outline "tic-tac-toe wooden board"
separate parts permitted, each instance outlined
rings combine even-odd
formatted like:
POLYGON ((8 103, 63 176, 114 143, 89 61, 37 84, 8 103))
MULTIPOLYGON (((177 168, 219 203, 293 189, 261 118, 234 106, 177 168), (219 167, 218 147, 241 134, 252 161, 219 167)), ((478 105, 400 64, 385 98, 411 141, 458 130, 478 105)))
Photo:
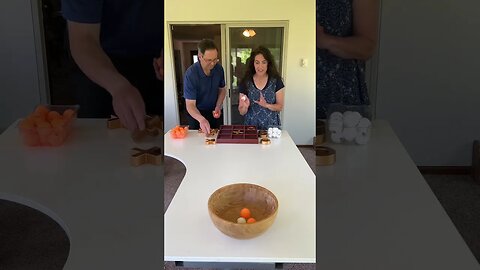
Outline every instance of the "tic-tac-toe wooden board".
POLYGON ((225 143, 248 144, 258 144, 258 137, 257 130, 255 126, 243 125, 222 125, 219 130, 216 143, 225 143))

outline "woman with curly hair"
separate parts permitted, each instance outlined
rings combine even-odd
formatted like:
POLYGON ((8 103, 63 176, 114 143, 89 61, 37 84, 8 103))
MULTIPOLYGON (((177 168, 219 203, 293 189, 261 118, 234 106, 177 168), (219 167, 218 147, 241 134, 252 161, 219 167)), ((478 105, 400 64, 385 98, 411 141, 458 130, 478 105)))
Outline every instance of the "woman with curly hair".
POLYGON ((284 101, 284 85, 282 79, 277 70, 272 53, 266 48, 261 46, 252 51, 248 61, 245 74, 239 85, 240 95, 238 108, 241 115, 245 116, 244 125, 255 125, 260 130, 265 130, 272 125, 278 126, 281 124, 279 113, 283 109, 284 101))

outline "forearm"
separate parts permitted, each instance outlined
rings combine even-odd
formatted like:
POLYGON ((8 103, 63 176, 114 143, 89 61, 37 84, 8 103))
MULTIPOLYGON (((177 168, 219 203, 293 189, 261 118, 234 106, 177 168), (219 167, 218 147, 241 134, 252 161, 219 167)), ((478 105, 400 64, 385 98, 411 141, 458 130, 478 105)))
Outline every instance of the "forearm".
POLYGON ((196 106, 197 105, 191 104, 190 105, 187 101, 186 107, 187 111, 193 118, 199 122, 205 119, 205 118, 200 112, 196 106))
POLYGON ((217 99, 215 108, 219 108, 221 109, 223 105, 224 100, 226 96, 226 88, 222 88, 219 90, 219 94, 217 99))
POLYGON ((345 37, 328 36, 328 39, 325 44, 327 50, 331 53, 339 57, 346 59, 352 59, 367 60, 371 58, 373 54, 375 47, 375 42, 369 38, 357 36, 345 37))
POLYGON ((267 104, 265 107, 270 110, 273 111, 278 111, 278 112, 282 110, 283 109, 283 105, 281 104, 267 104))
POLYGON ((86 40, 83 42, 79 42, 71 41, 71 48, 72 56, 80 68, 91 80, 107 90, 111 95, 115 94, 116 89, 120 89, 122 85, 129 84, 127 79, 119 73, 109 58, 100 46, 94 41, 90 40, 86 40))

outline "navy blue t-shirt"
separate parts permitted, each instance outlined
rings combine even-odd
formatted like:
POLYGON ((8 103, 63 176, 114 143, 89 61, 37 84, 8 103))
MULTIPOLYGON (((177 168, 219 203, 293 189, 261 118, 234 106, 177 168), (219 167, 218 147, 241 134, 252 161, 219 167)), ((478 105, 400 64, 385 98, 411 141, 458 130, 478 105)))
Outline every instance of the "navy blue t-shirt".
POLYGON ((118 56, 148 56, 155 57, 160 55, 160 52, 163 47, 163 1, 159 0, 62 0, 62 12, 65 19, 71 21, 82 23, 101 23, 101 27, 100 38, 102 47, 107 54, 118 56))
POLYGON ((222 66, 218 64, 214 66, 209 76, 207 77, 198 61, 186 70, 184 78, 184 99, 196 100, 196 105, 199 110, 214 110, 218 96, 219 88, 225 87, 224 71, 222 66))

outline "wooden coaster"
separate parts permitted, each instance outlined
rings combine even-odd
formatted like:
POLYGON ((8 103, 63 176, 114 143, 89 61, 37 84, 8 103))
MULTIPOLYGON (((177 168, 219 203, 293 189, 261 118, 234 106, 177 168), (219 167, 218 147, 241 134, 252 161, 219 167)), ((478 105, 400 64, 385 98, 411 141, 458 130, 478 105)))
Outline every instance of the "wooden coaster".
MULTIPOLYGON (((213 136, 218 133, 218 129, 211 129, 209 134, 205 135, 208 136, 213 136)), ((203 133, 203 131, 204 130, 200 129, 199 128, 198 133, 203 133)))
POLYGON ((325 133, 325 122, 322 120, 318 119, 316 123, 316 135, 324 135, 325 133))
POLYGON ((318 135, 313 138, 313 145, 315 149, 319 147, 323 144, 325 143, 325 138, 324 134, 319 134, 321 135, 316 134, 318 135))
POLYGON ((267 138, 262 138, 260 141, 262 145, 267 145, 271 144, 271 140, 267 138))
POLYGON ((139 166, 145 164, 161 165, 162 163, 162 157, 163 159, 162 151, 160 147, 151 147, 153 148, 146 149, 146 150, 138 148, 134 148, 132 149, 131 160, 131 165, 134 166, 139 166))
POLYGON ((322 146, 316 148, 316 165, 319 166, 325 166, 334 164, 336 160, 336 151, 333 149, 329 147, 322 146))
POLYGON ((268 136, 268 132, 265 130, 260 130, 259 133, 259 137, 262 139, 266 139, 268 136))
POLYGON ((121 123, 119 118, 112 115, 110 119, 107 120, 107 128, 110 129, 124 128, 124 127, 121 123))
POLYGON ((205 141, 206 144, 209 145, 214 145, 216 142, 217 141, 213 138, 207 138, 205 141))

